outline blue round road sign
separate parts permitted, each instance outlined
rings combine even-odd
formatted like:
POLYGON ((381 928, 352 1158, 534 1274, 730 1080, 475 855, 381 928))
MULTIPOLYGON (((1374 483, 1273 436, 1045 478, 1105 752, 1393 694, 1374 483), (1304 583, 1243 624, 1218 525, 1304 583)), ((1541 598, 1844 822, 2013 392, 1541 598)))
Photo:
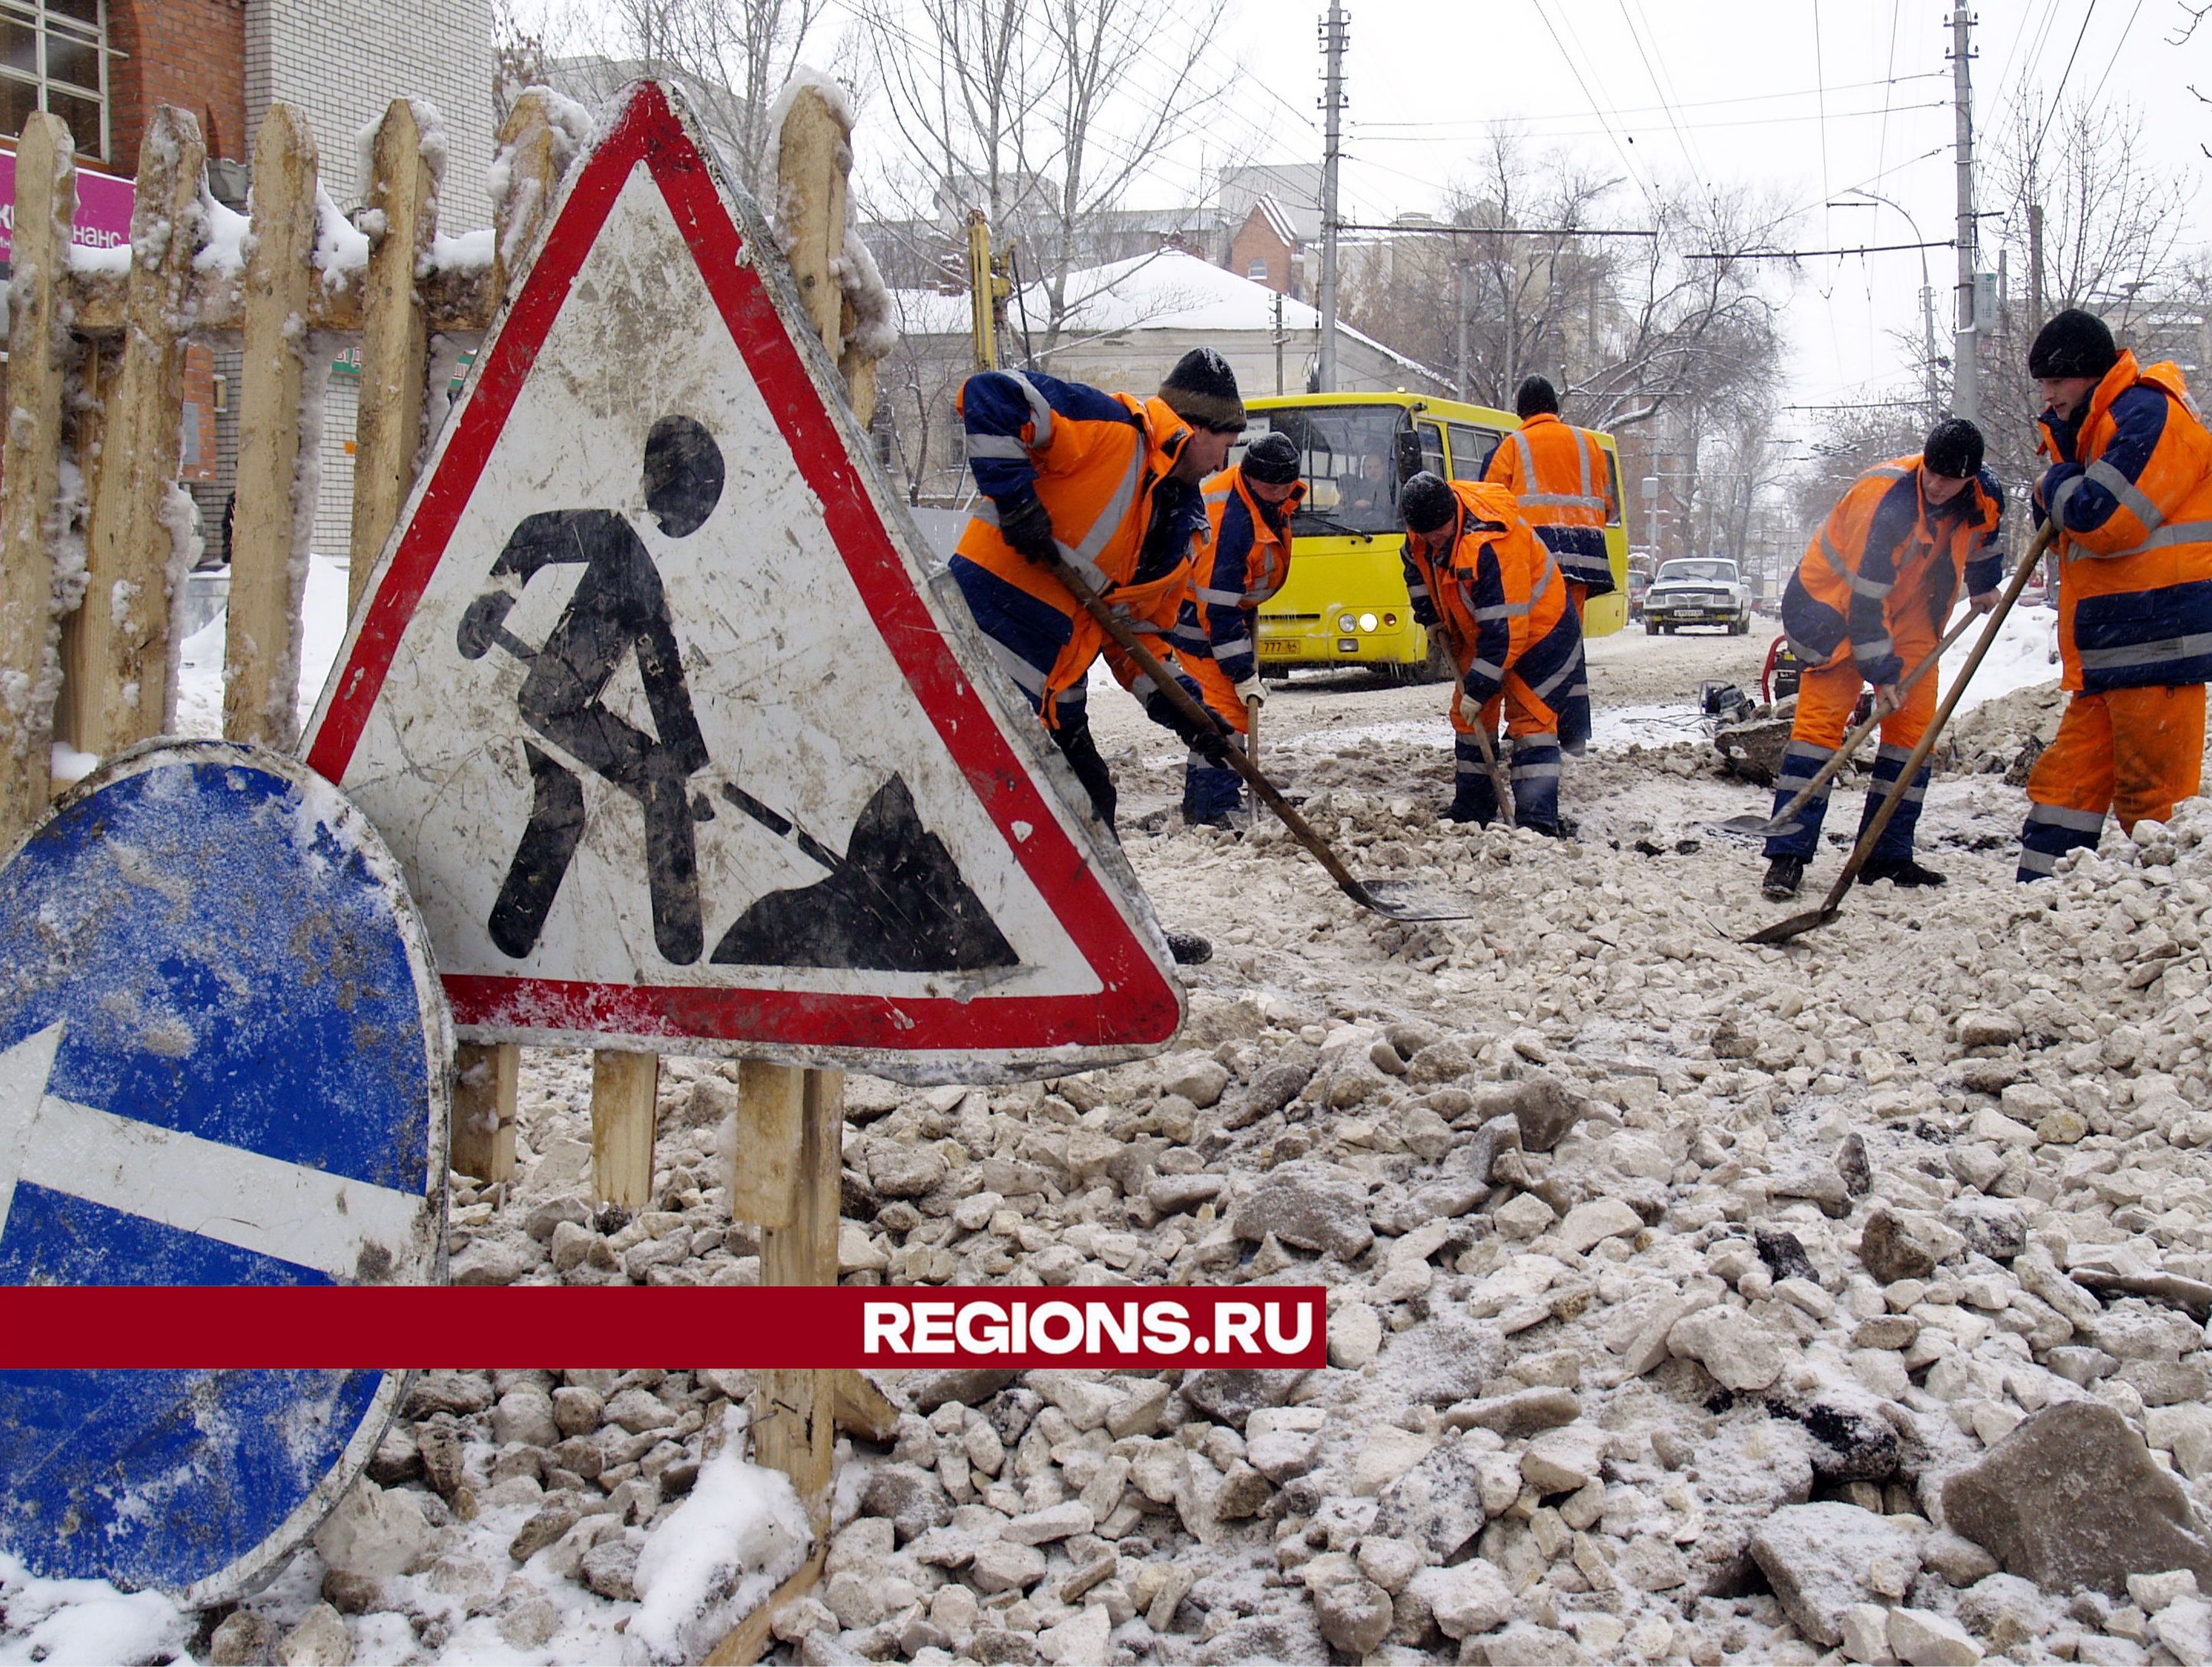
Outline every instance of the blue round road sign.
MULTIPOLYGON (((160 743, 121 756, 61 801, 0 868, 0 1284, 177 1285, 436 1283, 442 1278, 450 1025, 418 919, 381 840, 338 791, 293 759, 256 747, 160 743)), ((303 1542, 366 1464, 404 1388, 403 1374, 380 1371, 0 1371, 0 1544, 44 1577, 100 1577, 206 1605, 251 1591, 303 1542)))

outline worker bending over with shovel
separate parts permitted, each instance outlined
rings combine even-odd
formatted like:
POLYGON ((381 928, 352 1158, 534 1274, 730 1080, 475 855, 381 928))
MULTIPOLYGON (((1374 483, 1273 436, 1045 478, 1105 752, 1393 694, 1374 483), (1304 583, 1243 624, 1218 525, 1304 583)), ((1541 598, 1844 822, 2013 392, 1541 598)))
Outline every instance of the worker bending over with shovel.
MULTIPOLYGON (((1209 526, 1174 629, 1175 658, 1199 687, 1207 706, 1246 740, 1266 694, 1257 670, 1255 620, 1258 606, 1279 591, 1288 577, 1291 543, 1290 523, 1304 495, 1298 448, 1285 434, 1268 432, 1255 439, 1237 464, 1205 482, 1203 496, 1209 526)), ((1236 770, 1194 749, 1187 762, 1182 811, 1187 823, 1228 827, 1230 816, 1242 809, 1241 779, 1236 770)))
MULTIPOLYGON (((1936 425, 1919 455, 1903 457, 1867 470, 1846 490, 1809 546, 1785 591, 1781 618, 1791 650, 1804 664, 1795 719, 1776 787, 1777 819, 1841 746, 1863 685, 1873 686, 1875 712, 1883 716, 1873 779, 1860 819, 1863 833, 1928 726, 1939 700, 1936 669, 1911 676, 1933 656, 1961 580, 1977 613, 1995 606, 2002 558, 1995 546, 2002 512, 2002 488, 1984 465, 1984 439, 1972 423, 1954 417, 1936 425)), ((1945 877, 1914 860, 1914 833, 1930 770, 1923 765, 1861 871, 1861 878, 1908 887, 1941 886, 1945 877)), ((1796 895, 1817 845, 1828 803, 1825 788, 1806 801, 1790 824, 1766 839, 1764 894, 1777 900, 1796 895)))
POLYGON ((2130 833, 2139 820, 2163 821, 2200 788, 2208 676, 2212 676, 2212 442, 2178 367, 2166 362, 2140 369, 2132 353, 2118 351, 2108 327, 2094 315, 2070 308, 2052 317, 2032 343, 2029 367, 2048 406, 2040 419, 2044 449, 2054 460, 2036 488, 2039 515, 2056 519, 2061 554, 2059 640, 2067 706, 2056 737, 2032 770, 2018 880, 2045 876, 2069 849, 2097 845, 2108 809, 2130 833))
POLYGON ((1442 634, 1452 651, 1461 679, 1454 700, 1455 794, 1447 816, 1485 827, 1502 813, 1502 784, 1493 736, 1502 706, 1511 745, 1510 794, 1515 824, 1557 838, 1566 831, 1559 809, 1562 746, 1579 751, 1591 730, 1580 631, 1557 559, 1522 518, 1512 492, 1494 483, 1445 481, 1425 470, 1404 482, 1400 511, 1408 535, 1402 555, 1413 613, 1424 626, 1442 634))
MULTIPOLYGON (((1200 483, 1220 469, 1245 417, 1232 369, 1212 349, 1194 349, 1176 364, 1154 398, 1109 393, 1034 372, 985 372, 968 379, 958 398, 971 470, 981 494, 949 567, 994 656, 1049 729, 1107 829, 1113 830, 1117 792, 1088 730, 1086 676, 1105 645, 1105 633, 1045 565, 1057 553, 1134 628, 1165 638, 1188 583, 1196 542, 1206 526, 1200 483)), ((1109 664, 1155 720, 1202 752, 1222 756, 1228 743, 1216 730, 1198 730, 1116 651, 1109 664)))

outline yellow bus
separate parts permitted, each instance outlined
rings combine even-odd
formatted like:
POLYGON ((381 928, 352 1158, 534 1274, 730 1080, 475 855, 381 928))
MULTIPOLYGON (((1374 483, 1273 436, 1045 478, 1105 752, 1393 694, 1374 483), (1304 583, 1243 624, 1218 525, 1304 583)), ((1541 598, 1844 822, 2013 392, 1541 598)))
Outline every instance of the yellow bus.
MULTIPOLYGON (((1343 393, 1262 397, 1248 401, 1248 437, 1270 429, 1285 433, 1300 447, 1307 494, 1292 525, 1293 555, 1287 584, 1259 610, 1257 653, 1262 672, 1280 676, 1298 667, 1363 665, 1411 681, 1443 679, 1452 670, 1441 642, 1434 646, 1413 615, 1400 560, 1404 530, 1397 517, 1398 483, 1421 468, 1449 479, 1476 480, 1501 435, 1520 426, 1516 416, 1493 409, 1403 393, 1343 393)), ((1626 622, 1627 541, 1622 518, 1617 450, 1610 434, 1595 434, 1613 466, 1606 539, 1617 589, 1588 603, 1585 636, 1613 633, 1626 622)))

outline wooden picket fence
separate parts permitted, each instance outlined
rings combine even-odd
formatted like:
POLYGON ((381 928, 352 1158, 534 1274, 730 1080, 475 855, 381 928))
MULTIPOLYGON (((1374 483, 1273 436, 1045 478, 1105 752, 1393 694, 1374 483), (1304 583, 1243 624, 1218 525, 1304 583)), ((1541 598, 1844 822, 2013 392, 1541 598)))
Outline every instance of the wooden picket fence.
MULTIPOLYGON (((223 708, 224 737, 288 749, 294 745, 309 512, 297 510, 307 383, 329 363, 331 338, 357 340, 361 370, 348 600, 356 605, 404 505, 422 456, 433 335, 483 331, 544 229, 574 148, 544 94, 521 96, 497 137, 509 168, 488 270, 442 271, 433 265, 437 182, 414 103, 395 100, 374 135, 368 267, 335 281, 318 267, 318 153, 307 119, 294 107, 272 106, 255 142, 250 233, 243 263, 205 258, 204 144, 195 117, 161 106, 145 136, 128 268, 76 270, 68 258, 76 191, 69 131, 56 117, 33 113, 18 140, 4 440, 0 440, 0 849, 33 826, 58 788, 50 765, 55 740, 102 758, 171 730, 174 718, 184 350, 190 342, 243 350, 223 708)), ((835 1283, 842 1140, 842 1074, 745 1061, 739 1069, 739 1152, 726 1180, 732 1216, 761 1225, 764 1284, 835 1283)), ((839 362, 863 427, 873 404, 873 367, 844 340, 854 322, 835 273, 842 250, 850 136, 836 112, 811 88, 794 98, 782 133, 780 189, 793 276, 813 325, 839 362)), ((833 1436, 840 1426, 887 1438, 896 1414, 881 1395, 852 1372, 763 1371, 752 1428, 756 1458, 791 1475, 824 1538, 833 1436)), ((637 1207, 651 1202, 658 1055, 601 1050, 592 1062, 593 1188, 602 1200, 637 1207)), ((489 1184, 513 1176, 519 1047, 464 1044, 456 1060, 451 1166, 489 1184)), ((765 1647, 770 1603, 732 1633, 710 1660, 750 1662, 765 1647)), ((822 1562, 816 1556, 773 1602, 811 1586, 822 1562)))

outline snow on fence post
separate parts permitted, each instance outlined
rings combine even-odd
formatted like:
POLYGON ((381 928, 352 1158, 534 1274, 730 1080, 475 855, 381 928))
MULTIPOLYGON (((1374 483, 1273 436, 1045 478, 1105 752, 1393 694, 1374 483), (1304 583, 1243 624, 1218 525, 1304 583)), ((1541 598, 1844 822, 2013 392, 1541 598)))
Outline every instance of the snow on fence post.
POLYGON ((298 502, 301 400, 308 348, 307 324, 317 275, 313 263, 317 234, 317 151, 305 116, 293 106, 277 103, 270 107, 256 141, 251 206, 253 246, 245 269, 241 404, 226 647, 223 730, 228 738, 289 748, 296 738, 301 609, 307 557, 298 502))
POLYGON ((519 96, 496 137, 497 155, 507 173, 495 192, 495 251, 491 302, 495 312, 514 276, 545 226, 556 189, 576 146, 556 125, 547 92, 533 87, 519 96))
POLYGON ((843 294, 837 273, 842 253, 848 197, 847 179, 852 159, 848 124, 816 84, 802 83, 791 92, 777 147, 777 220, 795 284, 813 327, 835 361, 841 354, 843 294))
POLYGON ((173 584, 186 566, 177 517, 189 506, 176 482, 181 452, 183 313, 201 228, 200 199, 205 152, 196 117, 164 105, 158 108, 142 146, 119 359, 114 381, 105 395, 100 456, 90 470, 87 536, 87 585, 64 677, 77 682, 82 724, 74 744, 104 758, 170 728, 174 700, 171 619, 173 584))
POLYGON ((435 228, 437 169, 425 149, 440 142, 434 130, 426 133, 414 103, 404 99, 392 101, 374 135, 365 224, 371 246, 362 318, 362 360, 349 580, 349 609, 356 607, 410 488, 422 439, 428 342, 426 308, 416 280, 430 251, 435 228))
POLYGON ((61 288, 76 202, 71 135, 58 117, 35 112, 27 118, 17 147, 6 425, 0 447, 0 846, 10 846, 39 817, 50 797, 53 709, 59 672, 53 541, 59 509, 60 420, 66 372, 61 288))

